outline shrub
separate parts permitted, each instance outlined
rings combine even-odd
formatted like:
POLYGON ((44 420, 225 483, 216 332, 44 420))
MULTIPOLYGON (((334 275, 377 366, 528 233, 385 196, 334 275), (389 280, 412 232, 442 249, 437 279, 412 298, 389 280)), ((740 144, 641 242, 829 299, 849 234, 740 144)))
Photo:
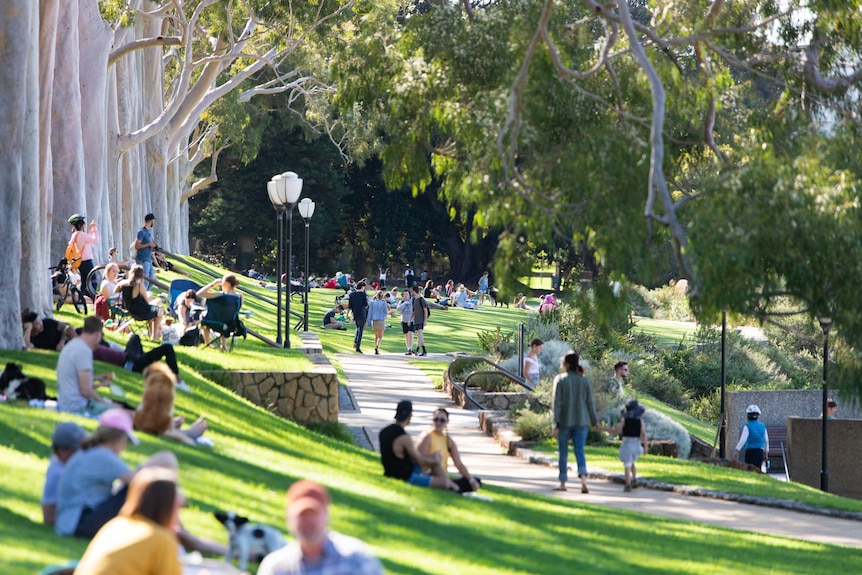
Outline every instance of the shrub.
POLYGON ((720 418, 720 388, 716 388, 710 393, 691 400, 691 404, 687 411, 688 414, 702 421, 712 423, 718 425, 720 418))
POLYGON ((650 395, 663 402, 682 410, 686 409, 690 402, 689 396, 682 383, 659 364, 642 359, 629 364, 630 374, 627 382, 636 390, 650 395))
POLYGON ((539 413, 531 409, 529 403, 519 410, 518 410, 515 418, 514 431, 523 439, 527 441, 543 441, 553 437, 553 432, 550 411, 544 410, 539 413))
POLYGON ((525 323, 526 344, 534 338, 538 338, 546 342, 561 339, 560 334, 559 325, 554 317, 547 315, 533 314, 529 314, 525 323))
POLYGON ((648 439, 663 440, 673 440, 678 449, 678 457, 681 459, 687 459, 691 450, 691 439, 687 431, 678 423, 662 413, 654 410, 646 410, 642 417, 646 430, 648 439))
POLYGON ((503 332, 499 326, 494 330, 481 331, 477 335, 480 347, 485 353, 495 355, 501 357, 510 357, 518 347, 514 344, 514 332, 503 332))

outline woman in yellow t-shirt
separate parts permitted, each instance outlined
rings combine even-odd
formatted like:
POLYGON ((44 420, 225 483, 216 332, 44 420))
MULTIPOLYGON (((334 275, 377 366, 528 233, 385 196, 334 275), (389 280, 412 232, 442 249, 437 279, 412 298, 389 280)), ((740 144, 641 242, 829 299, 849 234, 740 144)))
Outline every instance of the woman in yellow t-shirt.
POLYGON ((118 515, 103 526, 91 541, 75 571, 89 575, 181 575, 182 570, 178 553, 178 544, 174 530, 178 523, 178 514, 184 500, 176 482, 176 473, 168 468, 148 467, 137 472, 129 485, 126 501, 118 515))
POLYGON ((477 491, 481 486, 481 480, 471 475, 462 461, 456 444, 448 434, 446 429, 449 419, 449 412, 443 408, 439 408, 434 411, 432 428, 421 435, 417 448, 418 452, 424 455, 431 455, 436 452, 440 452, 441 456, 440 461, 444 469, 448 469, 448 463, 450 456, 455 466, 462 475, 453 481, 458 485, 461 492, 477 491))

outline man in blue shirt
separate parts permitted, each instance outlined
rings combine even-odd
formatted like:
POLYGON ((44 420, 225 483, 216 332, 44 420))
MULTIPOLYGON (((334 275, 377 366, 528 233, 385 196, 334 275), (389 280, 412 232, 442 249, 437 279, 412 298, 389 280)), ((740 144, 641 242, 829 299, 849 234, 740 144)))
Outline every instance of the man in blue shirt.
POLYGON ((265 557, 257 571, 258 575, 297 575, 309 573, 317 573, 329 575, 383 575, 383 569, 378 559, 372 555, 364 543, 355 538, 328 530, 330 497, 326 488, 314 481, 301 480, 294 483, 287 492, 287 524, 293 536, 291 543, 265 557))
MULTIPOLYGON (((136 263, 143 267, 145 277, 151 278, 154 277, 154 269, 152 263, 152 249, 157 246, 152 235, 152 228, 156 219, 153 213, 148 213, 145 217, 145 225, 138 231, 135 243, 136 254, 135 259, 136 263)), ((146 284, 147 290, 151 285, 147 280, 146 284)))

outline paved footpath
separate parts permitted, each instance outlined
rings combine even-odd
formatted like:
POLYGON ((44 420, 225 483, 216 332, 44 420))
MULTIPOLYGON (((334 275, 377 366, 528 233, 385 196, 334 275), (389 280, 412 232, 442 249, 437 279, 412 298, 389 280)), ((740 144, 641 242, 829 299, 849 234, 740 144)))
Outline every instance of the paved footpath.
MULTIPOLYGON (((340 421, 349 426, 363 430, 368 446, 379 452, 377 433, 394 420, 395 406, 400 399, 413 401, 414 415, 408 431, 415 438, 431 424, 431 413, 438 407, 445 407, 450 413, 449 431, 456 440, 463 459, 471 473, 482 478, 485 483, 561 498, 736 529, 770 534, 804 540, 858 547, 862 547, 862 522, 707 498, 682 495, 645 488, 624 493, 620 484, 602 480, 590 480, 590 494, 581 494, 575 483, 569 483, 575 489, 565 492, 555 492, 557 472, 555 468, 531 464, 519 458, 505 455, 495 440, 479 429, 477 413, 457 407, 443 392, 434 389, 432 382, 422 371, 408 363, 405 356, 393 354, 371 355, 339 354, 339 359, 347 377, 354 410, 341 408, 340 421)), ((428 355, 428 360, 449 361, 444 355, 428 355)))

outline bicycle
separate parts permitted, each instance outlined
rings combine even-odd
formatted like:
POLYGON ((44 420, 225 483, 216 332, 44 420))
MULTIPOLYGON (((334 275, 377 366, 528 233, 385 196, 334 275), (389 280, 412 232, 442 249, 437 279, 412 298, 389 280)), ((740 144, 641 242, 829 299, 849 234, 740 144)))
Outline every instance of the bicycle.
POLYGON ((66 259, 62 257, 57 266, 48 267, 53 272, 51 275, 52 291, 55 301, 55 309, 59 311, 68 298, 72 303, 79 314, 87 315, 87 305, 85 297, 80 288, 73 282, 70 272, 70 267, 66 259))

